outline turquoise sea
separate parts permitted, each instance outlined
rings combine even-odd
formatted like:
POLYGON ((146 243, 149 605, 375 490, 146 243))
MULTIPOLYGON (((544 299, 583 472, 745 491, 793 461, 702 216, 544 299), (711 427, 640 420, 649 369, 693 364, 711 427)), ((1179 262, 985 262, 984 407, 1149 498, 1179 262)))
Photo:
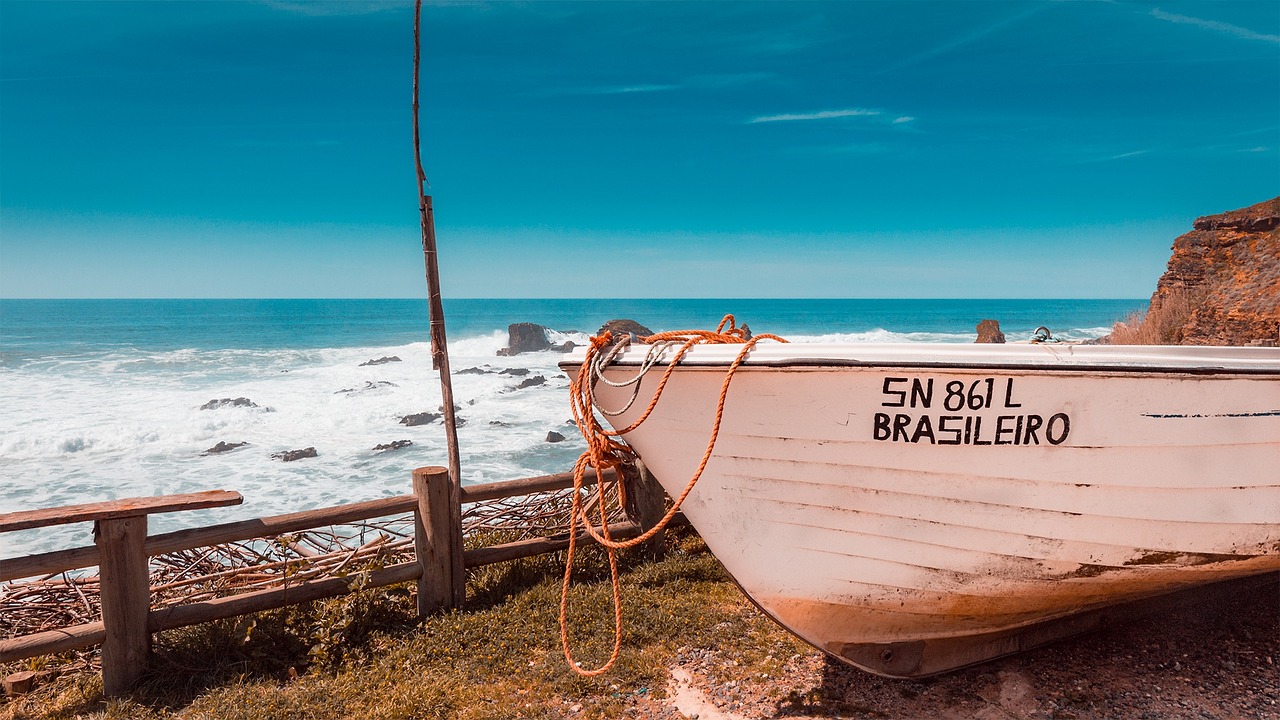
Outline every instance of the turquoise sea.
MULTIPOLYGON (((444 434, 440 423, 407 428, 399 418, 440 407, 439 383, 429 359, 427 307, 425 300, 0 300, 0 512, 135 496, 224 488, 242 492, 242 507, 154 517, 152 531, 194 524, 252 517, 407 493, 411 468, 445 462, 444 434), (274 452, 314 446, 318 457, 287 463, 270 458, 274 452), (245 397, 254 404, 202 409, 210 400, 245 397), (228 453, 203 454, 218 443, 248 443, 228 453), (375 445, 411 439, 411 447, 376 452, 375 445), (362 363, 390 355, 401 361, 369 366, 362 363)), ((794 341, 894 342, 972 342, 979 320, 997 318, 1010 342, 1025 340, 1042 324, 1064 339, 1096 338, 1146 300, 572 300, 445 300, 455 396, 465 423, 460 429, 464 483, 486 482, 568 470, 583 445, 568 421, 568 380, 556 369, 557 352, 499 357, 509 323, 532 322, 550 327, 552 339, 583 341, 609 318, 633 318, 655 331, 714 327, 727 312, 756 331, 776 333, 794 341), (543 385, 518 389, 519 380, 542 375, 543 385), (552 429, 568 437, 563 443, 545 441, 552 429)), ((0 534, 0 557, 87 542, 84 527, 0 534)))

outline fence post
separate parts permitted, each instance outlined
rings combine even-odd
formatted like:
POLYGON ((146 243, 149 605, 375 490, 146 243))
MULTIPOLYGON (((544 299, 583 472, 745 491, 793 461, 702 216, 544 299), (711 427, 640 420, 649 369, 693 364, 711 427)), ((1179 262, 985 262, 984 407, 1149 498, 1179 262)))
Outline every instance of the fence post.
POLYGON ((128 692, 144 671, 150 644, 148 621, 150 598, 148 559, 144 548, 147 532, 147 515, 96 520, 94 534, 100 554, 101 605, 105 634, 102 650, 102 670, 104 694, 109 697, 128 692))
MULTIPOLYGON (((624 466, 620 475, 626 486, 627 505, 625 509, 629 517, 640 526, 641 532, 649 531, 666 513, 666 496, 662 487, 638 458, 632 466, 624 466)), ((643 552, 652 559, 660 559, 664 553, 664 532, 658 533, 643 545, 643 552)))
POLYGON ((418 613, 424 615, 443 609, 461 608, 465 601, 465 581, 462 550, 461 513, 460 503, 452 501, 452 482, 448 469, 443 467, 425 467, 413 470, 413 488, 417 503, 415 515, 415 549, 421 572, 418 581, 418 613))

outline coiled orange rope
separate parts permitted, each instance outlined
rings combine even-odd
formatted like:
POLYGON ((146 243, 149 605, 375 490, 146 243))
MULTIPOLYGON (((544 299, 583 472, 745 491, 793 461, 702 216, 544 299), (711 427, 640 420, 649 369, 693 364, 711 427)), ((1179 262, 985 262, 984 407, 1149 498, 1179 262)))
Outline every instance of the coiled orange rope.
MULTIPOLYGON (((761 334, 749 338, 745 326, 739 329, 733 316, 727 314, 715 331, 692 330, 657 333, 640 339, 643 343, 657 347, 659 354, 672 347, 678 346, 661 377, 647 406, 637 419, 625 428, 614 430, 606 428, 596 419, 593 388, 602 368, 630 338, 625 336, 616 344, 610 331, 592 338, 584 362, 570 388, 573 417, 587 443, 587 448, 574 465, 574 487, 565 573, 563 579, 559 620, 564 656, 570 667, 580 675, 590 677, 605 673, 615 664, 620 654, 622 634, 622 614, 616 552, 645 542, 666 528, 698 481, 711 457, 717 440, 729 388, 735 373, 759 340, 788 341, 775 335, 761 334), (620 438, 638 427, 650 416, 675 368, 691 348, 700 344, 743 344, 741 349, 727 370, 719 394, 715 416, 706 448, 699 464, 672 506, 655 525, 637 537, 619 541, 611 538, 605 507, 604 471, 632 462, 637 456, 620 438), (615 624, 613 649, 607 662, 599 668, 587 670, 574 661, 569 643, 567 617, 573 560, 578 524, 607 551, 611 574, 615 624), (582 482, 588 467, 596 473, 600 523, 597 529, 588 518, 582 499, 582 482)), ((638 387, 647 368, 647 363, 634 380, 638 387)))

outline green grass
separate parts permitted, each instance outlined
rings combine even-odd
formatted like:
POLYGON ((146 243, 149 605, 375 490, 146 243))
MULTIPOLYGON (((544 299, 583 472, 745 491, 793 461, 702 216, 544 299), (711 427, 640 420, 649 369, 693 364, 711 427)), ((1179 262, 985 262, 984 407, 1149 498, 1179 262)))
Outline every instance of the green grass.
MULTIPOLYGON (((586 717, 618 717, 632 695, 662 696, 672 659, 681 646, 732 648, 743 676, 780 670, 780 659, 799 651, 801 645, 751 607, 695 534, 671 534, 665 560, 643 563, 638 556, 623 556, 624 639, 621 657, 612 672, 596 678, 581 678, 568 669, 559 644, 558 617, 562 553, 477 569, 469 575, 467 609, 418 620, 409 587, 396 587, 160 634, 150 669, 131 699, 104 702, 98 676, 84 673, 66 676, 0 708, 0 718, 159 718, 174 715, 196 718, 460 718, 561 718, 571 704, 580 704, 586 717)), ((606 661, 612 645, 612 606, 607 563, 598 548, 581 551, 570 614, 574 655, 587 668, 606 661)))

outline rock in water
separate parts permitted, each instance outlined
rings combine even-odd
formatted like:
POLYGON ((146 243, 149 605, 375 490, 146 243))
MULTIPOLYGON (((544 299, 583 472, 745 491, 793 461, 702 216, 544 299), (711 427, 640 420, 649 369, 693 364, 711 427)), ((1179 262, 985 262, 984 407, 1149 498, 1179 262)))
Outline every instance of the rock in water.
POLYGON ((509 338, 508 347, 498 351, 498 356, 510 356, 526 352, 533 352, 547 350, 553 347, 547 338, 547 328, 533 323, 522 322, 510 324, 508 328, 509 338))
POLYGON ((400 419, 399 423, 408 426, 416 426, 429 424, 442 417, 440 413, 423 412, 405 416, 400 419))
POLYGON ((220 441, 214 446, 203 452, 202 455, 218 454, 230 451, 240 447, 247 446, 248 442, 228 443, 224 441, 220 441))
POLYGON ((381 451, 401 449, 412 445, 412 441, 407 439, 397 440, 390 443, 376 445, 373 449, 375 451, 381 451))
POLYGON ((598 336, 606 332, 611 332, 616 336, 623 334, 632 334, 638 337, 648 336, 654 334, 651 330, 635 321, 630 319, 613 319, 605 323, 596 334, 598 336))
POLYGON ((360 367, 381 365, 393 362, 403 362, 398 356, 384 356, 376 359, 371 359, 365 362, 359 364, 360 367))
POLYGON ((546 437, 546 443, 556 443, 564 441, 566 439, 565 436, 558 432, 554 431, 549 431, 546 437))
POLYGON ((245 397, 239 397, 237 398, 230 398, 212 399, 200 407, 201 410, 210 410, 219 409, 225 407, 243 407, 256 408, 260 406, 245 397))
POLYGON ((309 447, 303 449, 291 450, 279 453, 275 453, 270 456, 274 459, 279 459, 285 462, 290 462, 306 458, 317 457, 318 453, 314 447, 309 447))
POLYGON ((1006 343, 1006 338, 1000 328, 997 320, 991 319, 984 319, 977 324, 977 338, 974 343, 1006 343))
POLYGON ((378 381, 374 382, 366 381, 363 388, 345 388, 335 392, 334 394, 343 394, 352 395, 366 391, 383 389, 391 387, 398 387, 398 385, 389 381, 378 381))

